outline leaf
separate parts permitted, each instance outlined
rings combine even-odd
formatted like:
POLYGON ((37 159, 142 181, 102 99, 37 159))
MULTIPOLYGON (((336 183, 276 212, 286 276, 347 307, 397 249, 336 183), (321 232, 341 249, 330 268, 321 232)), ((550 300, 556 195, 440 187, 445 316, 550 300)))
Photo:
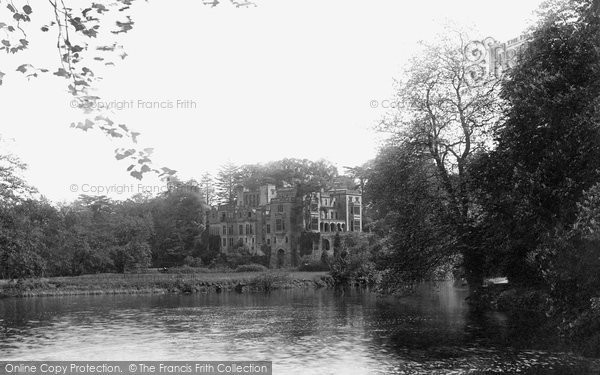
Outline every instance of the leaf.
POLYGON ((24 64, 22 65, 21 65, 15 70, 18 71, 24 74, 25 72, 26 74, 27 70, 28 66, 32 66, 28 64, 24 64))
POLYGON ((32 9, 31 6, 27 5, 23 6, 23 11, 28 15, 32 13, 32 9))
POLYGON ((132 132, 131 135, 131 137, 134 143, 137 143, 137 137, 141 134, 137 132, 132 132))
POLYGON ((124 131, 129 132, 129 131, 126 125, 122 124, 117 125, 124 130, 124 131))
POLYGON ((120 154, 117 149, 117 153, 115 156, 117 160, 121 160, 134 154, 135 152, 135 150, 133 149, 129 149, 120 154))
POLYGON ((130 171, 136 166, 133 164, 131 165, 127 168, 127 171, 130 171))
POLYGON ((3 45, 8 47, 9 45, 10 47, 10 42, 7 40, 2 40, 1 42, 3 45))
POLYGON ((141 169, 142 174, 143 173, 151 171, 151 169, 148 165, 144 164, 141 169))
POLYGON ((3 28, 7 26, 7 24, 2 22, 0 22, 0 28, 3 28))
POLYGON ((63 68, 59 68, 57 72, 54 73, 54 75, 61 76, 67 78, 71 75, 63 68))
POLYGON ((48 26, 45 26, 45 25, 41 27, 41 31, 45 32, 49 31, 49 30, 48 26))
POLYGON ((4 76, 5 76, 5 73, 4 73, 0 71, 0 85, 2 85, 2 81, 4 76))
POLYGON ((80 122, 76 124, 74 123, 71 124, 71 127, 74 128, 80 129, 84 131, 86 131, 94 126, 94 124, 91 120, 87 119, 86 119, 85 123, 80 122))
POLYGON ((132 171, 131 173, 130 171, 130 175, 139 180, 142 180, 143 176, 143 174, 141 172, 137 171, 132 171))
POLYGON ((164 167, 160 169, 164 172, 161 175, 161 176, 167 174, 165 175, 170 175, 170 176, 175 174, 178 172, 175 170, 173 170, 169 168, 165 167, 164 167))

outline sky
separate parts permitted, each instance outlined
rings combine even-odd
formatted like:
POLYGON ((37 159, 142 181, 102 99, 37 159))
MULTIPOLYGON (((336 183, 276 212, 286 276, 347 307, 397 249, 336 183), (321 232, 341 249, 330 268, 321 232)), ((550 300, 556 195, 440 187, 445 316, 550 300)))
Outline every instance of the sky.
MULTIPOLYGON (((415 51, 418 40, 432 40, 446 23, 475 28, 482 37, 491 36, 503 42, 520 35, 534 18, 533 12, 541 0, 507 0, 500 2, 465 0, 446 1, 350 0, 256 0, 257 8, 238 9, 224 2, 216 8, 204 6, 201 0, 149 0, 135 5, 132 11, 135 27, 120 40, 129 56, 112 67, 105 67, 101 73, 103 80, 96 89, 103 102, 134 103, 127 108, 113 110, 113 119, 140 133, 139 147, 154 147, 154 163, 177 170, 181 179, 198 178, 205 172, 216 173, 220 165, 229 161, 239 164, 264 162, 286 158, 327 159, 339 167, 359 165, 376 156, 382 137, 373 128, 389 109, 383 107, 394 94, 393 79, 400 77, 404 65, 415 51), (156 101, 174 108, 156 108, 156 101)), ((123 144, 98 132, 70 129, 70 123, 82 120, 82 114, 70 106, 71 99, 61 78, 51 76, 28 80, 13 70, 23 62, 33 61, 55 67, 58 59, 53 35, 32 38, 27 53, 0 58, 0 70, 8 73, 0 90, 0 134, 4 140, 0 146, 4 152, 12 152, 29 165, 24 177, 44 195, 54 202, 75 200, 79 194, 105 194, 117 199, 124 199, 143 190, 161 191, 165 184, 149 174, 141 182, 128 175, 127 162, 115 160, 113 150, 123 144)))

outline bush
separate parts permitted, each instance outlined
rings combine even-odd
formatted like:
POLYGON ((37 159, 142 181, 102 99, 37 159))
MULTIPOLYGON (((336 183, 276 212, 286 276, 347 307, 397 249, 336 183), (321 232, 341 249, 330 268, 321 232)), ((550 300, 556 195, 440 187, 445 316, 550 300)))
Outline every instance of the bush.
POLYGON ((354 254, 343 251, 340 257, 336 258, 331 265, 330 273, 337 284, 345 284, 349 282, 354 282, 365 285, 375 285, 378 278, 378 274, 374 262, 370 259, 370 255, 367 252, 355 253, 354 254))
POLYGON ((190 267, 194 267, 199 268, 197 267, 202 267, 203 265, 201 258, 198 258, 190 256, 186 256, 184 259, 184 263, 185 265, 190 267))
POLYGON ((257 290, 268 292, 272 290, 277 289, 282 287, 286 284, 290 282, 290 277, 286 274, 265 273, 256 277, 249 282, 250 287, 257 290))
POLYGON ((243 265, 237 266, 234 272, 265 272, 269 270, 264 266, 260 264, 247 264, 243 265))

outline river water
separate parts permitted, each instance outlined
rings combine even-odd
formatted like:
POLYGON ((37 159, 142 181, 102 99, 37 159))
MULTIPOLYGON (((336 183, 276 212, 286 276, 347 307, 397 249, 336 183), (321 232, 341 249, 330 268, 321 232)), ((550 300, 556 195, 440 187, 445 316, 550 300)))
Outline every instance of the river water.
POLYGON ((269 294, 143 295, 48 297, 0 300, 0 360, 181 360, 196 361, 219 360, 273 360, 274 374, 551 374, 600 374, 600 360, 580 357, 554 348, 551 342, 533 331, 525 320, 516 323, 499 313, 473 314, 465 302, 467 291, 448 284, 424 286, 417 295, 401 299, 384 297, 360 290, 285 290, 269 294))

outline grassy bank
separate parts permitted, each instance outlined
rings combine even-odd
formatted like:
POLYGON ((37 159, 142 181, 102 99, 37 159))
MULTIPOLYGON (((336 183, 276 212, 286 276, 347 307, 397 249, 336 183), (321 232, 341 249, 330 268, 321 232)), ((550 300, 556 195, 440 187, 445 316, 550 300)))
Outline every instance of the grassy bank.
POLYGON ((152 273, 138 274, 105 274, 85 275, 73 277, 58 277, 29 279, 17 281, 0 280, 0 297, 23 297, 77 295, 163 293, 214 293, 230 291, 243 292, 258 292, 289 288, 313 288, 331 285, 331 280, 326 272, 303 272, 271 270, 264 272, 219 272, 175 274, 152 273))

